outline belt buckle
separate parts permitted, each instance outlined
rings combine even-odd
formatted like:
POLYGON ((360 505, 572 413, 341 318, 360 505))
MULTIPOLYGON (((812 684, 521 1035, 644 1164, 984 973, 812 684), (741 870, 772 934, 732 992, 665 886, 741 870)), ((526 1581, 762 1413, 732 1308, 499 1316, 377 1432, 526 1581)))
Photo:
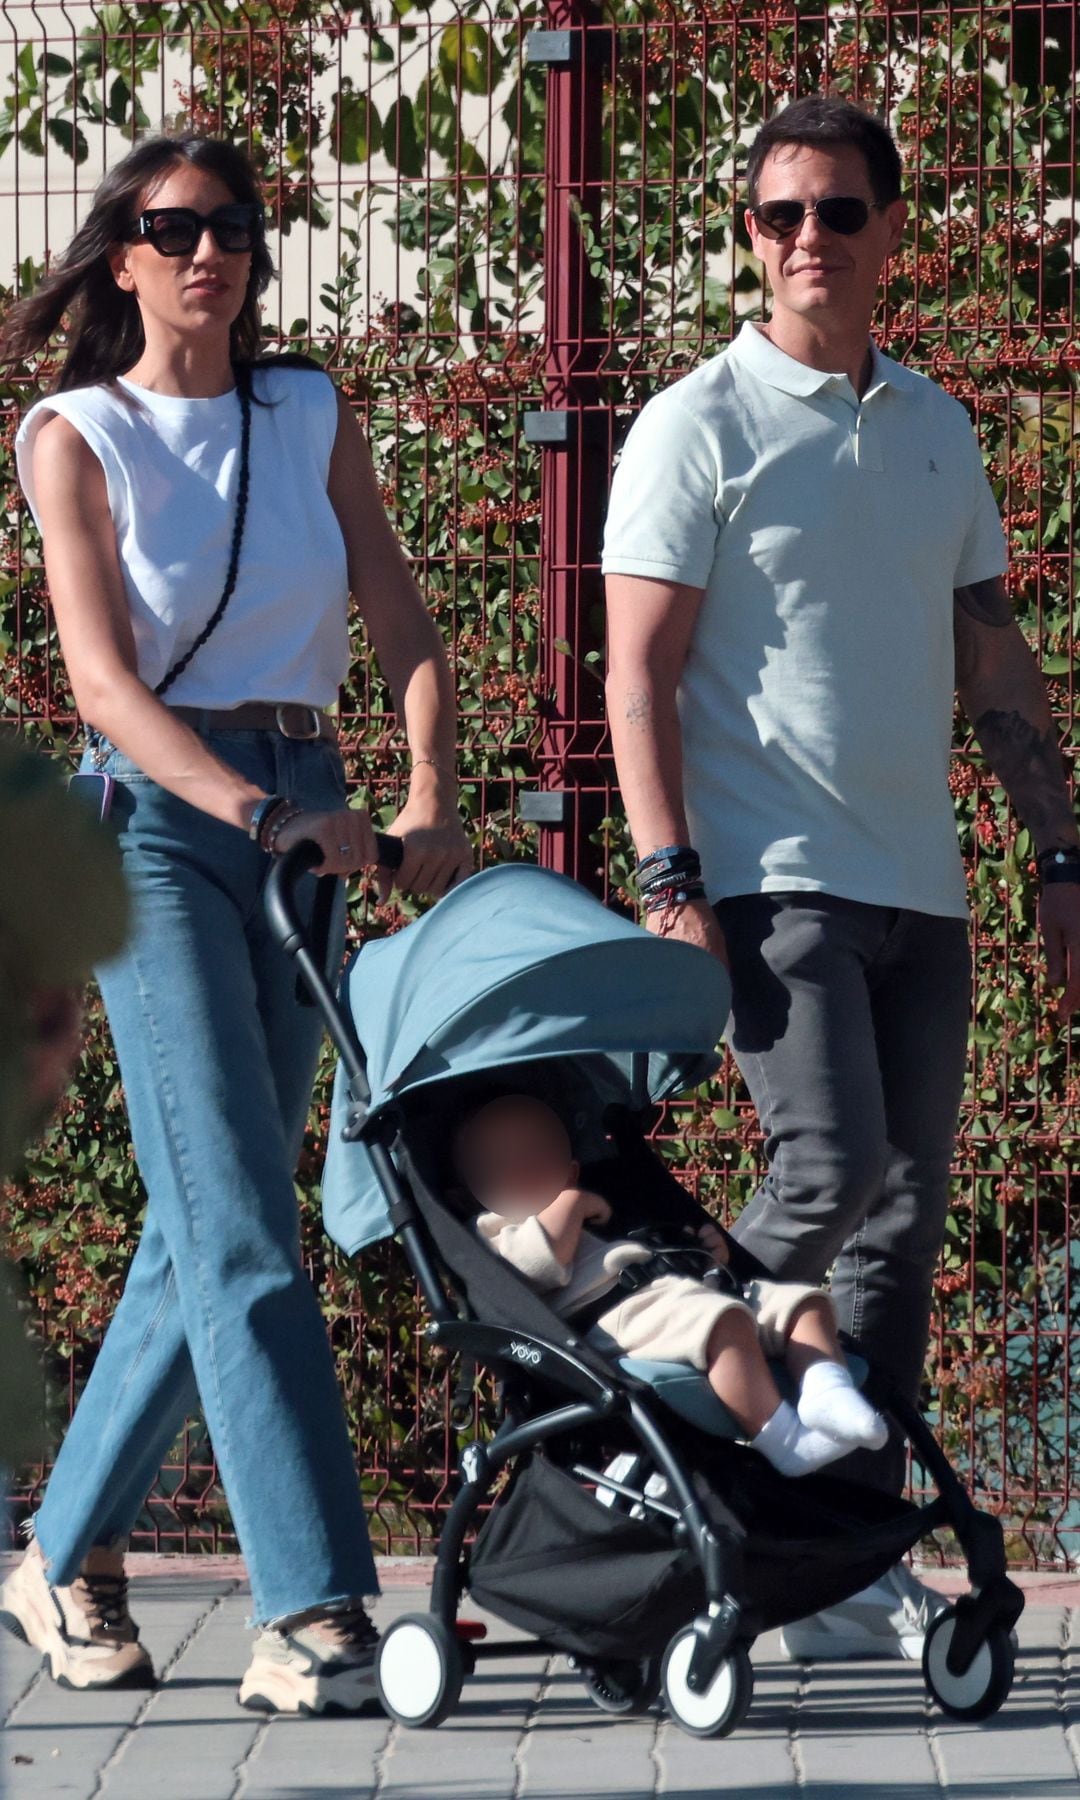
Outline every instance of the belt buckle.
POLYGON ((275 717, 278 729, 281 735, 292 741, 311 741, 321 736, 321 714, 319 708, 301 703, 283 703, 275 706, 275 717), (310 728, 306 730, 290 730, 286 721, 287 714, 300 712, 308 714, 310 728))

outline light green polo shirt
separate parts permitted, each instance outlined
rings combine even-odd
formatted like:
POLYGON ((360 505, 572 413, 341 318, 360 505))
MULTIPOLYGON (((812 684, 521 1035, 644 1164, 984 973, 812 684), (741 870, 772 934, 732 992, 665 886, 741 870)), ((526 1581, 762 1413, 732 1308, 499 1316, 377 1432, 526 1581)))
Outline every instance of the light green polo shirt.
POLYGON ((933 382, 873 350, 872 378, 861 402, 846 375, 821 373, 785 355, 748 322, 730 347, 652 399, 635 422, 616 470, 605 535, 602 571, 676 582, 705 590, 679 692, 687 812, 710 899, 752 892, 821 891, 858 901, 966 917, 965 885, 948 782, 954 696, 953 589, 1002 574, 1006 563, 1004 535, 968 415, 933 382))

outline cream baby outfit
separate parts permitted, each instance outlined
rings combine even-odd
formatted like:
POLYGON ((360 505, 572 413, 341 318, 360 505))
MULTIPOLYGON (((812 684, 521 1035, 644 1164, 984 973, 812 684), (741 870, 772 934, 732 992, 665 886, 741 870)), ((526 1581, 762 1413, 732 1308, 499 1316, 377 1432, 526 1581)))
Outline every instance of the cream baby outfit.
POLYGON ((810 1285, 762 1280, 747 1284, 742 1295, 716 1290, 689 1276, 663 1275, 630 1294, 618 1289, 618 1274, 630 1265, 651 1260, 653 1250, 625 1239, 607 1243, 583 1228, 577 1254, 568 1267, 559 1262, 543 1227, 535 1216, 514 1222, 490 1211, 477 1219, 477 1231, 484 1241, 548 1298, 560 1317, 570 1315, 614 1289, 613 1303, 587 1334, 588 1341, 597 1349, 656 1360, 684 1363, 704 1372, 708 1366, 708 1344, 718 1319, 733 1309, 748 1311, 755 1320, 761 1347, 766 1356, 782 1356, 796 1309, 821 1290, 810 1285))

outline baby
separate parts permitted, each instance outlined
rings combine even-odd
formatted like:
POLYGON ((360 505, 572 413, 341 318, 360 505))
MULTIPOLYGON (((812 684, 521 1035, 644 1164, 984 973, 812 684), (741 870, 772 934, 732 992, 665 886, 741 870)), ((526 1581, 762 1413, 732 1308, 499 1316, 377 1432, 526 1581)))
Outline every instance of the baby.
MULTIPOLYGON (((551 1107, 527 1095, 506 1095, 480 1107, 458 1128, 453 1147, 456 1170, 483 1211, 476 1224, 481 1237, 539 1290, 550 1295, 555 1311, 569 1316, 611 1291, 611 1305, 586 1336, 601 1351, 690 1364, 703 1371, 753 1447, 786 1476, 804 1475, 860 1447, 881 1449, 887 1438, 886 1423, 855 1388, 838 1343, 831 1301, 820 1289, 787 1283, 752 1281, 741 1298, 685 1275, 663 1274, 628 1293, 619 1284, 620 1271, 655 1254, 640 1242, 601 1240, 586 1227, 609 1220, 612 1210, 601 1196, 577 1185, 579 1170, 566 1129, 551 1107), (782 1355, 798 1386, 797 1407, 782 1399, 765 1359, 782 1355)), ((705 1226, 700 1239, 719 1265, 728 1261, 724 1238, 714 1227, 705 1226)))

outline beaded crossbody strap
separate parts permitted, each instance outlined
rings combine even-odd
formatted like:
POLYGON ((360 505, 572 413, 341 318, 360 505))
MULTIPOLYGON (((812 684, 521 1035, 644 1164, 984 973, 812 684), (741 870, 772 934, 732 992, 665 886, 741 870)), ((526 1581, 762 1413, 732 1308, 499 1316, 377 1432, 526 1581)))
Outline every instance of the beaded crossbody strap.
POLYGON ((236 369, 237 391, 241 409, 241 441, 236 510, 228 569, 222 594, 212 615, 185 654, 176 661, 153 690, 158 697, 163 696, 189 664, 197 652, 207 641, 221 621, 235 587, 248 502, 250 462, 251 399, 248 370, 236 369))

